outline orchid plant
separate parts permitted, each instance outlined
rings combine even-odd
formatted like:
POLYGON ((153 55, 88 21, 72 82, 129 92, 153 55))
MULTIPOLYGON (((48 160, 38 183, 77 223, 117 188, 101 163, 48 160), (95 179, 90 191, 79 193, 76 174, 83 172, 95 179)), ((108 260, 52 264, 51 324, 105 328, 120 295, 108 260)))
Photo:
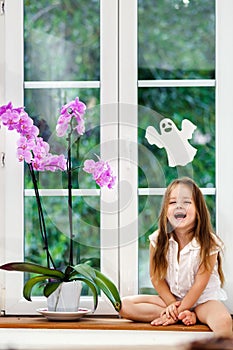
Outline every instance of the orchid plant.
MULTIPOLYGON (((119 311, 121 306, 121 302, 118 290, 111 280, 97 269, 92 267, 88 263, 79 263, 74 266, 73 239, 72 200, 72 157, 71 153, 72 147, 72 136, 75 132, 79 139, 85 132, 85 125, 84 116, 86 109, 86 105, 77 98, 62 106, 56 127, 56 132, 58 137, 65 137, 67 142, 67 159, 64 154, 58 155, 50 153, 50 145, 39 136, 39 129, 34 124, 33 120, 26 112, 24 107, 14 108, 11 102, 0 107, 0 123, 5 126, 8 130, 14 130, 19 134, 19 138, 17 142, 17 157, 20 162, 25 162, 28 166, 34 188, 37 204, 40 232, 46 255, 47 263, 45 267, 31 262, 11 262, 0 266, 0 269, 11 271, 21 271, 35 274, 24 284, 23 294, 26 300, 31 301, 32 288, 37 284, 43 285, 43 294, 47 297, 53 293, 62 282, 67 282, 77 280, 81 281, 91 289, 94 300, 94 311, 98 304, 98 291, 102 290, 117 311, 119 311), (69 222, 69 262, 63 271, 57 268, 55 264, 49 248, 46 226, 36 173, 41 171, 62 171, 66 173, 67 177, 68 203, 67 202, 69 222)), ((89 159, 84 162, 83 171, 90 174, 98 186, 102 187, 106 186, 110 189, 114 187, 116 180, 109 163, 97 157, 97 161, 89 159)))

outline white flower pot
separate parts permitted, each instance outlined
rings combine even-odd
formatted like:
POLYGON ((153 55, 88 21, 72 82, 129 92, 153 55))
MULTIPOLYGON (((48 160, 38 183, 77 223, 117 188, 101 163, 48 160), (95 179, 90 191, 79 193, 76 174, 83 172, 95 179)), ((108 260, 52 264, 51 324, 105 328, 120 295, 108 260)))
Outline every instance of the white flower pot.
POLYGON ((48 311, 67 312, 77 312, 79 308, 80 296, 81 295, 82 283, 79 281, 72 281, 70 282, 64 282, 60 284, 56 291, 51 294, 47 299, 47 301, 48 311))

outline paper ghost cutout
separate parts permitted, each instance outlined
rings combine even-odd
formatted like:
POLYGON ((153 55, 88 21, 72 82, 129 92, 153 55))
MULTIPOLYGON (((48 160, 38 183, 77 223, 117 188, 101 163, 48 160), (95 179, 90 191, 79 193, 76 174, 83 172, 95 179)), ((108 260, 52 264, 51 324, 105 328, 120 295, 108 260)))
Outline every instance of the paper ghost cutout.
POLYGON ((151 126, 147 127, 145 136, 148 141, 150 145, 155 145, 160 148, 165 148, 167 155, 168 159, 168 163, 170 167, 180 166, 184 166, 193 160, 197 150, 187 141, 192 138, 192 134, 197 127, 187 119, 182 120, 182 127, 180 131, 172 120, 168 118, 164 118, 160 123, 160 130, 161 134, 159 134, 155 128, 151 126))

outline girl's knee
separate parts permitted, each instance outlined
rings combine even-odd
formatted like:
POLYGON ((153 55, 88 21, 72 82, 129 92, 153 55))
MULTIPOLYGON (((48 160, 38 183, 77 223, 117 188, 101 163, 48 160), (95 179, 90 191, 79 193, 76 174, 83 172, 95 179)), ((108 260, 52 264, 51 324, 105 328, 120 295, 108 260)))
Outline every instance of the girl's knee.
POLYGON ((218 317, 212 325, 212 330, 213 330, 215 334, 223 336, 231 336, 233 335, 232 330, 232 318, 230 314, 224 313, 223 314, 219 314, 218 317))
POLYGON ((227 328, 225 329, 231 329, 232 332, 232 318, 230 314, 226 314, 221 316, 220 317, 220 321, 219 323, 224 326, 227 328))
POLYGON ((230 314, 223 303, 222 302, 213 300, 215 301, 209 301, 203 304, 198 305, 195 310, 200 321, 208 325, 216 335, 223 336, 228 336, 232 335, 232 319, 230 314))
POLYGON ((131 299, 131 297, 123 297, 121 300, 121 308, 119 312, 119 315, 122 317, 127 318, 131 309, 133 305, 133 303, 131 299))

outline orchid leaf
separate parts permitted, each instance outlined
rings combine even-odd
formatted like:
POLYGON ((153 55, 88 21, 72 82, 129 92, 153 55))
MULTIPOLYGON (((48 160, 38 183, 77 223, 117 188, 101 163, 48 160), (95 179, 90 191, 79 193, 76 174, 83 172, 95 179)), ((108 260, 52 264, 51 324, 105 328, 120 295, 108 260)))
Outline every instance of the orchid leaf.
POLYGON ((100 266, 100 258, 94 257, 90 258, 85 258, 81 259, 80 263, 83 264, 83 263, 90 266, 94 268, 98 266, 100 266))
POLYGON ((115 285, 111 280, 98 270, 95 269, 95 272, 96 276, 100 278, 111 291, 112 295, 117 299, 120 300, 120 298, 118 290, 115 285))
POLYGON ((111 292, 107 286, 105 284, 100 278, 96 277, 95 281, 97 285, 104 293, 113 305, 115 309, 119 309, 118 304, 113 296, 111 292))
POLYGON ((49 297, 58 287, 62 282, 60 281, 61 282, 56 282, 52 281, 54 282, 48 282, 45 287, 44 290, 44 295, 45 297, 49 297))
POLYGON ((111 302, 116 310, 117 311, 119 311, 121 307, 121 299, 118 291, 116 287, 113 282, 100 272, 101 271, 95 270, 96 276, 96 278, 94 279, 97 286, 101 289, 111 302))
MULTIPOLYGON (((73 269, 81 275, 82 275, 88 278, 93 280, 96 276, 95 271, 95 269, 94 269, 90 266, 86 264, 79 264, 73 267, 73 269)), ((75 275, 74 271, 71 275, 71 276, 75 275)))
POLYGON ((41 275, 47 275, 51 277, 56 277, 61 279, 62 281, 65 275, 64 274, 64 273, 58 270, 52 269, 38 265, 33 263, 17 262, 11 262, 13 263, 8 263, 0 266, 0 270, 1 269, 9 271, 19 271, 24 272, 37 273, 41 275))
POLYGON ((51 276, 42 275, 44 276, 36 276, 31 278, 25 283, 23 291, 24 298, 29 301, 31 301, 31 292, 34 285, 43 281, 45 281, 51 276))

